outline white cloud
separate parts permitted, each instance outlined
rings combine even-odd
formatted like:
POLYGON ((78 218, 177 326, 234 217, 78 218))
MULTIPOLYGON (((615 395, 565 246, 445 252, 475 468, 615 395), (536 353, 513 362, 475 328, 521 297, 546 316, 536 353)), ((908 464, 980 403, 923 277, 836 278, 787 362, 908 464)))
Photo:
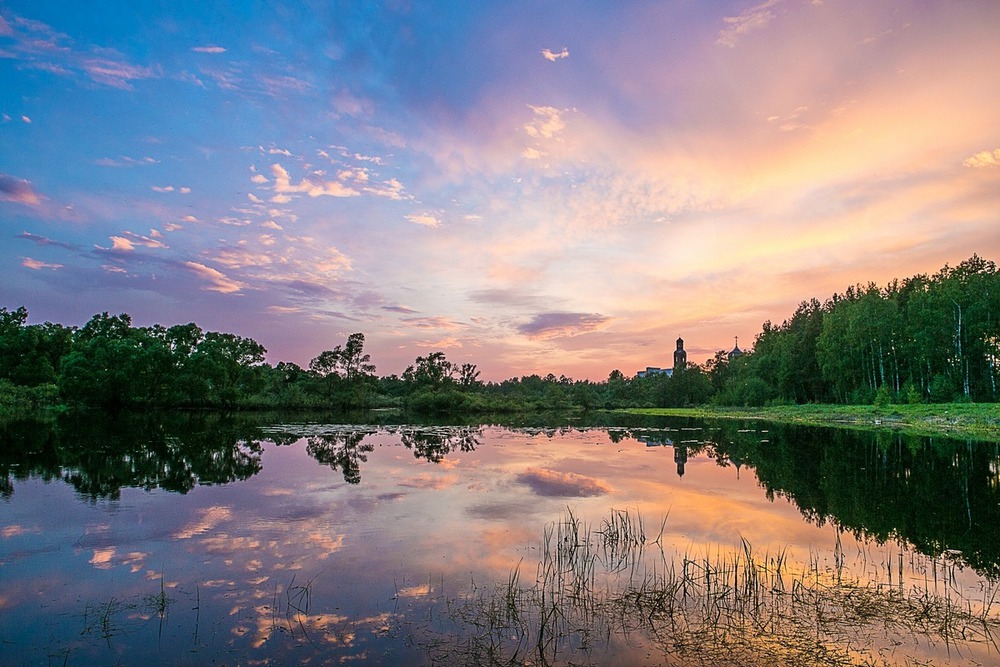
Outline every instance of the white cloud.
POLYGON ((784 0, 767 0, 762 3, 748 9, 738 16, 732 17, 724 17, 723 21, 728 25, 721 31, 716 43, 733 49, 741 37, 754 30, 766 28, 775 17, 775 13, 771 10, 784 0))
POLYGON ((208 45, 206 46, 193 47, 191 51, 200 53, 215 54, 225 53, 227 50, 226 48, 214 45, 208 45))
POLYGON ((339 181, 326 181, 314 182, 304 177, 298 184, 292 184, 288 172, 279 164, 275 163, 271 167, 275 180, 274 190, 280 194, 297 193, 304 193, 311 197, 325 196, 340 197, 352 197, 361 195, 359 191, 339 181))
POLYGON ((102 58, 94 58, 86 61, 83 66, 84 70, 91 79, 99 83, 124 90, 132 90, 131 81, 158 77, 158 72, 152 68, 133 65, 102 58))
POLYGON ((133 251, 135 248, 134 244, 128 239, 118 236, 112 236, 111 239, 113 243, 111 250, 128 252, 133 251))
POLYGON ((549 61, 554 62, 559 59, 569 58, 569 53, 568 48, 564 47, 560 52, 554 52, 547 48, 542 49, 541 53, 544 58, 549 61))
POLYGON ((442 222, 436 217, 430 214, 415 214, 405 216, 407 220, 413 223, 429 227, 438 227, 442 222))
POLYGON ((562 111, 554 107, 548 106, 536 106, 528 105, 530 109, 534 112, 535 118, 530 122, 523 125, 525 132, 530 136, 536 138, 553 138, 565 128, 565 121, 561 118, 562 111))

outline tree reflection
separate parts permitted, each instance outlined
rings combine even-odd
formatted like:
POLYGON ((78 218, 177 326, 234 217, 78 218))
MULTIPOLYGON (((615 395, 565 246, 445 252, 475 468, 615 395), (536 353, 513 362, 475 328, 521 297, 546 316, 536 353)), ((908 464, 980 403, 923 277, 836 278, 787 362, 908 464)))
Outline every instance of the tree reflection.
POLYGON ((458 427, 444 430, 413 430, 401 429, 399 434, 403 445, 408 449, 412 450, 415 457, 424 459, 433 463, 440 463, 451 451, 472 452, 481 444, 482 429, 471 427, 458 427))
POLYGON ((120 415, 115 418, 70 415, 53 422, 16 421, 0 424, 0 481, 0 493, 7 499, 14 493, 14 482, 37 478, 47 481, 60 479, 73 486, 80 495, 92 499, 119 499, 123 488, 161 489, 184 494, 198 485, 224 484, 248 478, 261 470, 259 433, 255 427, 218 417, 168 416, 155 414, 129 417, 120 415))
POLYGON ((888 431, 870 432, 773 424, 734 423, 714 423, 697 443, 679 442, 675 446, 675 460, 683 448, 686 459, 700 453, 724 467, 752 467, 769 500, 782 496, 795 504, 806 519, 819 526, 830 523, 861 538, 883 542, 899 538, 928 556, 949 558, 969 565, 985 576, 1000 577, 1000 536, 994 527, 1000 524, 1000 445, 935 437, 916 437, 888 431))
POLYGON ((340 469, 346 482, 350 484, 359 484, 361 480, 361 463, 367 462, 367 454, 374 450, 374 443, 364 441, 366 437, 376 434, 376 430, 352 430, 343 432, 310 436, 307 440, 307 453, 320 463, 328 466, 335 471, 340 469))

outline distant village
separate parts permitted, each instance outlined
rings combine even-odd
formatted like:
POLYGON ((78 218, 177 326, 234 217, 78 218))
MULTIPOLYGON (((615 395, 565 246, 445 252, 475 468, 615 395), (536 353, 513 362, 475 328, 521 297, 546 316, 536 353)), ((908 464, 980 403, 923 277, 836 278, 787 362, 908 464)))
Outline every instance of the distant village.
MULTIPOLYGON (((641 378, 657 375, 664 375, 670 378, 675 371, 687 365, 687 353, 684 349, 684 343, 683 339, 679 337, 676 341, 676 348, 673 355, 673 366, 669 368, 647 366, 645 370, 641 370, 636 373, 636 377, 641 378)), ((739 348, 738 343, 738 337, 735 337, 735 347, 727 353, 727 357, 731 360, 744 354, 744 351, 739 348)))

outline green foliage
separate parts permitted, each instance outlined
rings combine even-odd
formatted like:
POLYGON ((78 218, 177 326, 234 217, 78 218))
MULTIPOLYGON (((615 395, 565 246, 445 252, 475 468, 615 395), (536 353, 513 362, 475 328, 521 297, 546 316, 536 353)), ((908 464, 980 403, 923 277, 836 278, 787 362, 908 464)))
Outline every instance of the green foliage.
POLYGON ((198 408, 359 408, 391 406, 429 413, 612 409, 647 406, 676 407, 707 404, 751 407, 834 402, 884 406, 899 403, 1000 401, 1000 276, 994 263, 974 256, 955 267, 946 266, 934 276, 919 275, 879 287, 874 284, 852 286, 821 304, 816 298, 805 301, 780 326, 765 321, 751 352, 731 359, 721 350, 702 367, 689 364, 673 373, 629 378, 616 368, 604 382, 578 381, 565 377, 530 375, 485 384, 475 363, 451 363, 440 350, 418 357, 401 375, 377 378, 362 333, 352 333, 343 345, 319 352, 306 369, 284 361, 273 367, 264 362, 265 349, 254 340, 227 333, 205 332, 193 323, 170 326, 133 327, 129 315, 97 314, 78 330, 56 324, 29 325, 27 309, 0 310, 0 405, 48 405, 55 385, 63 402, 116 409, 152 406, 198 408))
POLYGON ((872 284, 850 287, 842 294, 836 294, 821 306, 816 299, 802 303, 794 315, 779 326, 766 322, 741 374, 728 369, 718 354, 707 366, 720 404, 751 405, 747 390, 763 388, 747 376, 758 378, 774 392, 767 402, 776 400, 799 403, 835 401, 856 404, 889 401, 898 396, 907 402, 918 400, 941 402, 957 400, 995 402, 1000 399, 1000 276, 994 263, 975 256, 953 268, 946 266, 934 276, 920 275, 890 282, 884 289, 872 284))
POLYGON ((893 397, 887 386, 883 385, 877 391, 872 404, 877 407, 885 407, 889 405, 893 402, 893 397))

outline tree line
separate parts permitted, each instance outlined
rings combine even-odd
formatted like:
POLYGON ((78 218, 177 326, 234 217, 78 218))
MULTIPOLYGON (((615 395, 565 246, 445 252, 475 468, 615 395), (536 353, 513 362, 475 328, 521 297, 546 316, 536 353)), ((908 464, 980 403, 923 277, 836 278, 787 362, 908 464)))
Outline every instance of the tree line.
POLYGON ((853 286, 821 303, 816 298, 803 302, 780 326, 765 322, 750 352, 732 358, 723 350, 702 365, 691 364, 675 369, 673 375, 628 376, 616 369, 602 382, 532 374, 499 382, 483 382, 476 364, 455 364, 439 351, 418 357, 401 375, 377 376, 362 333, 351 334, 344 343, 319 353, 305 368, 289 362, 265 363, 265 348, 251 338, 203 330, 195 324, 134 327, 128 314, 97 314, 80 328, 50 323, 28 325, 28 310, 0 308, 0 406, 80 405, 116 409, 152 407, 177 408, 362 408, 395 406, 428 413, 614 408, 649 406, 669 407, 709 404, 752 406, 774 403, 838 403, 861 404, 898 402, 997 401, 1000 354, 1000 276, 994 263, 974 256, 955 267, 946 266, 937 273, 894 280, 882 289, 873 283, 853 286))
POLYGON ((752 353, 731 361, 719 353, 706 366, 718 392, 717 401, 728 405, 762 405, 769 402, 866 404, 968 401, 997 403, 1000 374, 1000 278, 995 263, 975 255, 954 267, 946 265, 934 275, 921 274, 879 287, 873 283, 853 286, 821 303, 816 298, 801 303, 791 317, 778 326, 766 321, 756 339, 752 353))

